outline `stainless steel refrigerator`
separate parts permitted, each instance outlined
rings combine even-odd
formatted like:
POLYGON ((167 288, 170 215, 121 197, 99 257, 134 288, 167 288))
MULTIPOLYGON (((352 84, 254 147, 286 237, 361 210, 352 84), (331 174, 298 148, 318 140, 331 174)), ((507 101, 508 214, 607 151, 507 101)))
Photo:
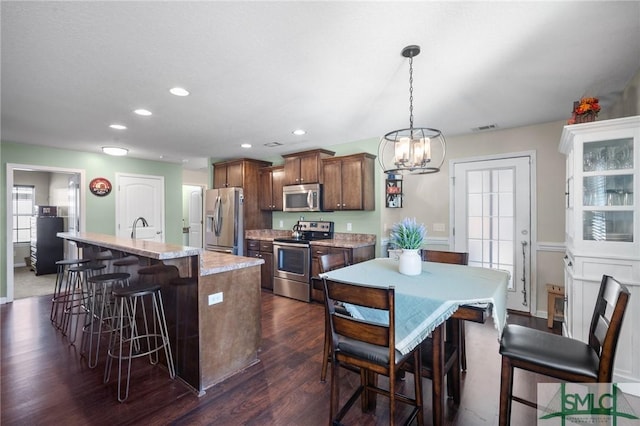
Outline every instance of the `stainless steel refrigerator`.
POLYGON ((223 188, 208 190, 205 193, 205 249, 211 251, 224 252, 239 255, 244 255, 243 243, 244 239, 243 212, 243 193, 242 188, 223 188))

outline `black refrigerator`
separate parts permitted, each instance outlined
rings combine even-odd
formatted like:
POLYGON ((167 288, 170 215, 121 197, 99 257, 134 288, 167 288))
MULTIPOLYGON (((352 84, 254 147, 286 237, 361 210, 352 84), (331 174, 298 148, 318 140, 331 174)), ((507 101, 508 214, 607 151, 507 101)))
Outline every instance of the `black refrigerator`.
POLYGON ((57 269, 56 262, 64 258, 63 244, 63 240, 55 235, 59 232, 63 232, 63 217, 31 217, 31 240, 30 244, 31 266, 36 275, 56 273, 57 269))

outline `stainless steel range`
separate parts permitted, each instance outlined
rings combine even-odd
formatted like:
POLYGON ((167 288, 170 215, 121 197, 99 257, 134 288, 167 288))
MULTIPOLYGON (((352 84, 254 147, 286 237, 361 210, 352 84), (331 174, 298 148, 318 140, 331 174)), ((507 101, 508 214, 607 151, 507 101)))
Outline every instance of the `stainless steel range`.
POLYGON ((334 223, 329 221, 298 221, 293 233, 299 235, 298 238, 278 238, 273 240, 274 258, 274 294, 280 295, 303 301, 310 302, 311 298, 311 254, 310 245, 311 241, 325 239, 332 239, 334 232, 334 223))

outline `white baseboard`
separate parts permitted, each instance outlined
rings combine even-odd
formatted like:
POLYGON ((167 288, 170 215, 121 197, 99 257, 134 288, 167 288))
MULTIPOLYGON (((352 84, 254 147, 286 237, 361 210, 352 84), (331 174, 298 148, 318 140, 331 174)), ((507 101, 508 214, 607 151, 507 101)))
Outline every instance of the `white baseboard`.
POLYGON ((538 310, 532 315, 538 318, 542 318, 546 319, 547 317, 547 311, 542 311, 538 310))

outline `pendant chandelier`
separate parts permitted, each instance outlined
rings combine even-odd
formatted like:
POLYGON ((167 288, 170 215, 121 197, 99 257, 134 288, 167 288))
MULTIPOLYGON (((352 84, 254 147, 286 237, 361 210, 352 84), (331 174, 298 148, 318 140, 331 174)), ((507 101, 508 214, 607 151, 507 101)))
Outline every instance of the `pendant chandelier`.
POLYGON ((402 50, 402 56, 409 59, 409 111, 410 115, 409 128, 391 131, 383 136, 380 142, 378 156, 381 166, 385 173, 392 174, 426 174, 439 172, 444 160, 446 152, 446 141, 440 130, 423 127, 414 128, 413 121, 413 58, 420 53, 420 47, 416 45, 409 45, 402 50), (433 160, 432 155, 438 160, 433 160))

